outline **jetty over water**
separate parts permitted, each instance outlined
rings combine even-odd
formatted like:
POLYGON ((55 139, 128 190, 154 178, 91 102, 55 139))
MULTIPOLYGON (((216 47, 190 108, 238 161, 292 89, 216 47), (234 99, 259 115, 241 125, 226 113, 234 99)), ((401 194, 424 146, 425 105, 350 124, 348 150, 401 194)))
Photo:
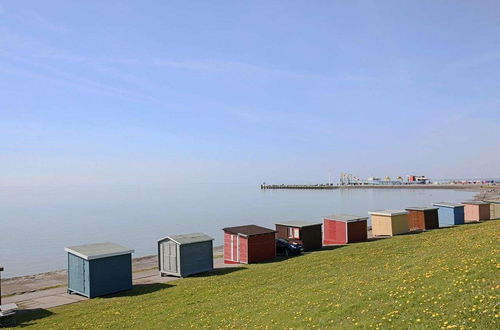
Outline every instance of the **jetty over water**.
POLYGON ((270 185, 262 184, 260 189, 337 189, 341 186, 330 184, 307 184, 303 185, 299 184, 289 185, 291 184, 270 185))
POLYGON ((289 189, 329 190, 340 189, 457 189, 472 190, 481 188, 483 185, 473 184, 403 184, 392 185, 384 184, 380 184, 346 185, 328 184, 330 183, 322 184, 264 184, 259 187, 263 190, 272 189, 276 190, 289 189))

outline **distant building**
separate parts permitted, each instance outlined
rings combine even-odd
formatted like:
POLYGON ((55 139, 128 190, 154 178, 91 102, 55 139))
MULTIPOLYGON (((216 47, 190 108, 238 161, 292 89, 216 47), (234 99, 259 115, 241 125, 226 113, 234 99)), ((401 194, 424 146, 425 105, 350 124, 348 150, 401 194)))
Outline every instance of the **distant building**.
POLYGON ((430 179, 429 179, 425 176, 409 175, 408 177, 408 181, 409 183, 424 184, 430 183, 430 179))

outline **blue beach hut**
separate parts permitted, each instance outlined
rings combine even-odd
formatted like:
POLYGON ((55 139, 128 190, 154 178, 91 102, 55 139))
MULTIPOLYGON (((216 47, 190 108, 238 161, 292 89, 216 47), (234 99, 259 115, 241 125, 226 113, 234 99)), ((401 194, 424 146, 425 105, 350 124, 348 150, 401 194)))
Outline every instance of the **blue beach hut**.
POLYGON ((113 243, 100 243, 94 244, 66 247, 65 250, 68 254, 68 293, 76 293, 91 298, 110 294, 131 289, 132 287, 132 261, 131 255, 135 251, 113 243))
POLYGON ((444 202, 437 203, 432 204, 438 207, 439 226, 444 227, 464 224, 464 205, 460 204, 444 202))

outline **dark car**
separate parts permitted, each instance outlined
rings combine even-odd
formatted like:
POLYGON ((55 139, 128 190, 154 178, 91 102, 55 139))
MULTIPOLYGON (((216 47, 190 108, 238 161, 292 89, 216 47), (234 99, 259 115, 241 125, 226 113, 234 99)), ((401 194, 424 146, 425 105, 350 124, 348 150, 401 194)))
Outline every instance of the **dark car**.
POLYGON ((276 248, 277 254, 283 254, 287 256, 294 255, 298 255, 302 253, 303 249, 302 245, 295 242, 290 241, 283 238, 280 238, 276 239, 276 248))

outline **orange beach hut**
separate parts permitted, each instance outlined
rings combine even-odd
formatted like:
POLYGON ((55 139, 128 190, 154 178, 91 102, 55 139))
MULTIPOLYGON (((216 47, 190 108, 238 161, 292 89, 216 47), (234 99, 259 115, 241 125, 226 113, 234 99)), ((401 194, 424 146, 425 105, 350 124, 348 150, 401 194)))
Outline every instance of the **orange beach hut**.
POLYGON ((468 201, 461 203, 465 206, 464 208, 465 222, 477 222, 483 220, 490 220, 490 204, 485 202, 479 201, 468 201))

